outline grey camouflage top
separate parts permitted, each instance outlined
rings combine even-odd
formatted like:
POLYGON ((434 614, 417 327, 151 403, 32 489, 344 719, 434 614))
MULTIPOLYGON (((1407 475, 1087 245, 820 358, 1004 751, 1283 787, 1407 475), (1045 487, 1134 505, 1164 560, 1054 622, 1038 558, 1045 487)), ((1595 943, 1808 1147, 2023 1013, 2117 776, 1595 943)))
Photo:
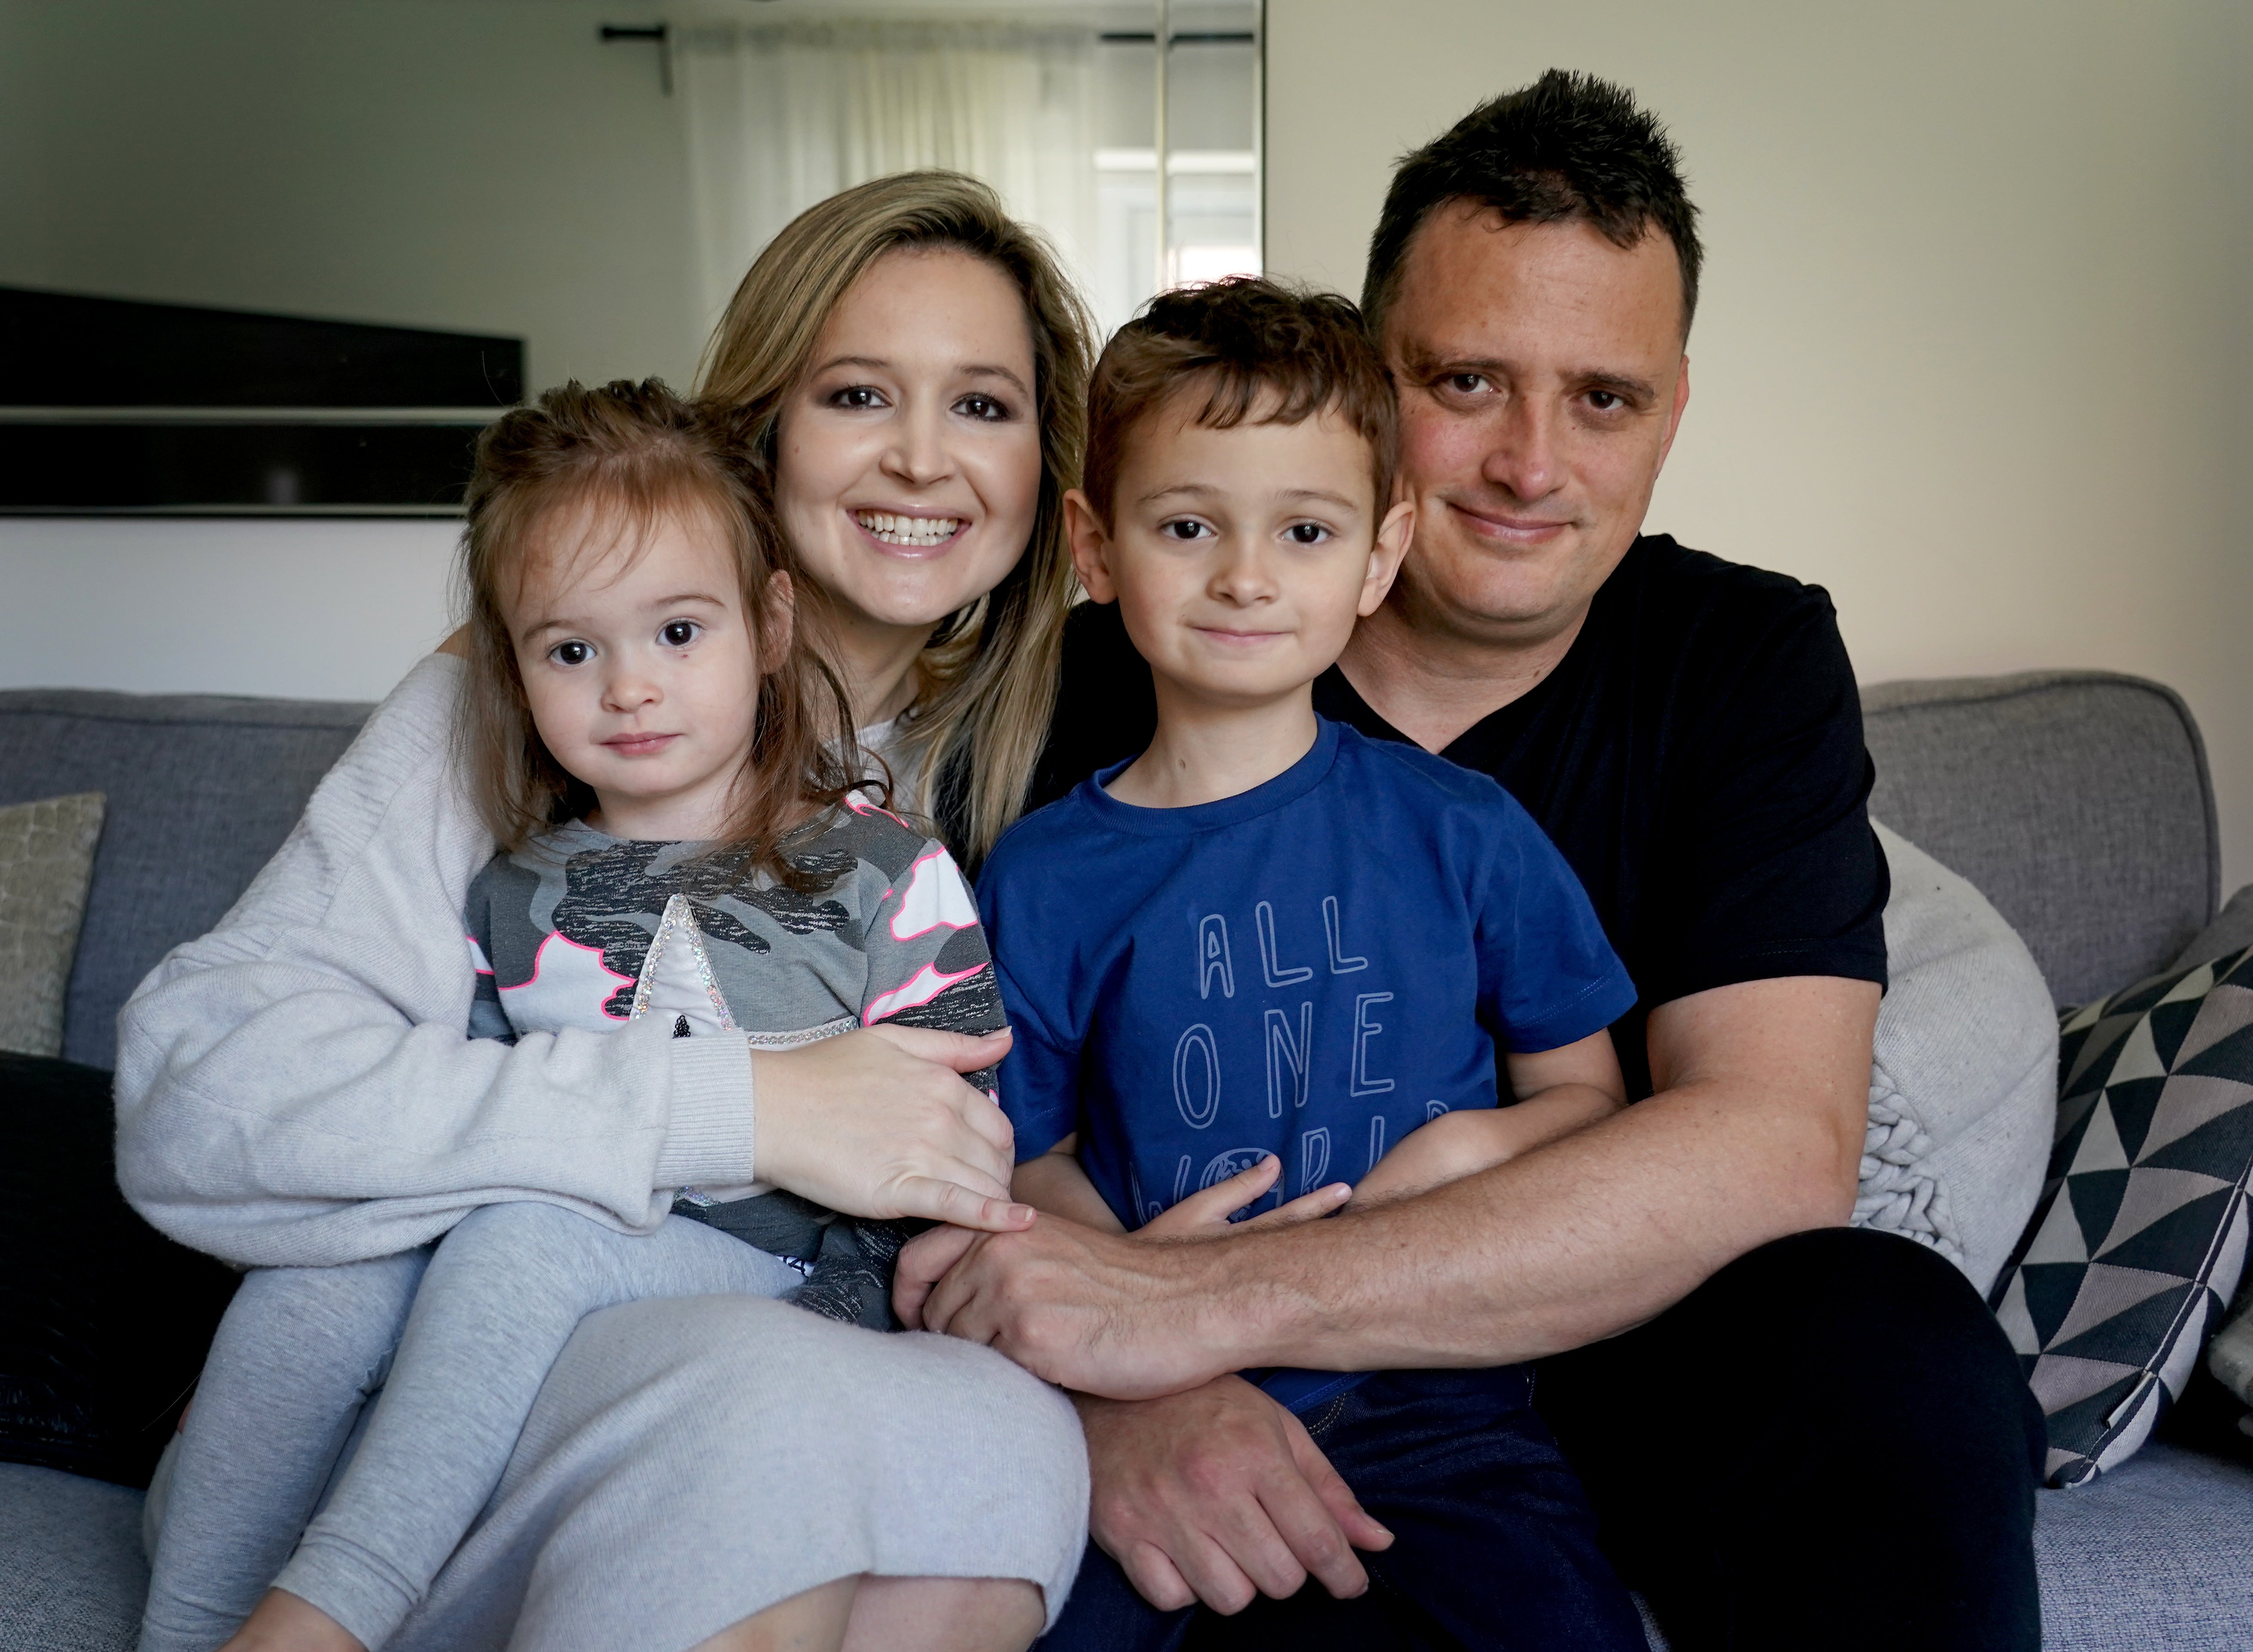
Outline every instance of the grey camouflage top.
MULTIPOLYGON (((1005 1021, 974 901, 945 847, 885 811, 856 799, 801 830, 785 848, 792 863, 831 880, 822 891, 805 895, 745 869, 746 856, 696 844, 617 840, 579 821, 554 830, 519 852, 497 855, 471 882, 464 916, 478 982, 469 1028, 471 1036, 505 1038, 574 1028, 605 1031, 652 1014, 671 1021, 676 1036, 746 1036, 754 1048, 786 1048, 882 1021, 966 1032, 998 1029, 1005 1021)), ((829 1316, 890 1328, 890 1265, 916 1224, 846 1219, 792 1195, 753 1186, 684 1191, 674 1209, 797 1262, 809 1275, 793 1299, 829 1316)), ((968 1081, 990 1091, 990 1070, 968 1081)))

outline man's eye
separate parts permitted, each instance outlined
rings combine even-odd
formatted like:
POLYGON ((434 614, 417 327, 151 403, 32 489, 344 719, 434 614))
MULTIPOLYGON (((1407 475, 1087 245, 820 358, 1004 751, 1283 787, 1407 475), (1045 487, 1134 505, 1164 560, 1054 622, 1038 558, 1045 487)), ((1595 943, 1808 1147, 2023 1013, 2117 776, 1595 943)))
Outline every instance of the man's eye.
POLYGON ((1615 393, 1601 390, 1589 392, 1588 401, 1593 408, 1599 411, 1608 412, 1625 404, 1623 399, 1615 393))
POLYGON ((660 631, 660 639, 668 645, 675 647, 685 646, 694 640, 701 629, 695 623, 684 620, 678 620, 666 624, 660 631))
POLYGON ((1313 522, 1301 522, 1293 525, 1286 530, 1287 536, 1292 543, 1301 546, 1315 546, 1324 542, 1331 537, 1331 531, 1322 524, 1313 522))
POLYGON ((1448 375, 1446 380, 1447 387, 1459 394, 1475 394, 1488 387, 1489 381, 1484 375, 1472 373, 1461 373, 1448 375))
POLYGON ((557 664, 567 666, 576 666, 583 664, 593 658, 593 651, 590 645, 582 641, 573 640, 561 643, 549 651, 549 659, 557 664))
POLYGON ((955 405, 956 411, 973 419, 989 422, 1001 422, 1010 417, 1010 410, 1006 404, 989 395, 980 394, 963 397, 955 405))

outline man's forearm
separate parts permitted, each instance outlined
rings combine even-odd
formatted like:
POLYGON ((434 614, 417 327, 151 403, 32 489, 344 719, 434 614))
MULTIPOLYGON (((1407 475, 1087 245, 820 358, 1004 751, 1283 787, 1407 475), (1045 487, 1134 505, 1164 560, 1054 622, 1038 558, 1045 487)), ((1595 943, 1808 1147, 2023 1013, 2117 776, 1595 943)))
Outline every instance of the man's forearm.
POLYGON ((1543 1356, 1611 1335, 1658 1314, 1734 1258, 1777 1237, 1844 1221, 1851 1212, 1866 1110, 1867 1062, 1878 990, 1863 983, 1808 978, 1726 988, 1662 1008, 1652 1019, 1653 1072, 1671 1084, 1647 1101, 1544 1148, 1410 1201, 1304 1227, 1236 1236, 1181 1258, 1200 1335, 1213 1337, 1216 1370, 1282 1363, 1343 1370, 1505 1363, 1543 1356))
POLYGON ((924 1326, 993 1346, 1050 1383, 1123 1400, 1180 1392, 1228 1371, 1278 1364, 1340 1370, 1486 1365, 1534 1357, 1598 1340, 1653 1317, 1733 1258, 1775 1237, 1845 1221, 1851 1212, 1865 1127, 1871 1041, 1879 995, 1874 985, 1824 977, 1729 986, 1661 1007, 1649 1022, 1657 1097, 1548 1147, 1411 1199, 1327 1221, 1154 1243, 1059 1223, 982 1238, 933 1286, 922 1311, 924 1326))

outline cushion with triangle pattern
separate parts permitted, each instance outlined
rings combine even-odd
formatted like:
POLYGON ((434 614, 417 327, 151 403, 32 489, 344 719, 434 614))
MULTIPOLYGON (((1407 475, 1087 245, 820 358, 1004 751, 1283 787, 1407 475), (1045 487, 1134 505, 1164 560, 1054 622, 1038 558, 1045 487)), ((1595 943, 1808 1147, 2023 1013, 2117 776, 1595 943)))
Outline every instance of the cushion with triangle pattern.
POLYGON ((2188 969, 2171 970, 2063 1016, 2057 1130, 2042 1197, 1991 1300, 2048 1421, 2047 1484, 2060 1488, 2084 1483, 2134 1454, 2186 1384, 2244 1272, 2249 1230, 2249 1172, 2253 1172, 2253 946, 2188 969))

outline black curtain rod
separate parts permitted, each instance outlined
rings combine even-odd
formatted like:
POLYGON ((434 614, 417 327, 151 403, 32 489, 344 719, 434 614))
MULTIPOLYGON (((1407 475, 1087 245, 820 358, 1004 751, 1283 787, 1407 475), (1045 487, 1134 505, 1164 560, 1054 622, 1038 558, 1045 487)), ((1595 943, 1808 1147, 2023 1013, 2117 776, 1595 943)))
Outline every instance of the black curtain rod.
POLYGON ((628 25, 602 24, 599 30, 599 39, 604 43, 624 41, 654 43, 658 47, 661 91, 669 98, 673 91, 669 26, 663 23, 647 25, 628 25))
MULTIPOLYGON (((1256 35, 1249 31, 1181 31, 1171 34, 1170 43, 1174 45, 1252 45, 1256 43, 1256 35)), ((1155 31, 1106 31, 1098 36, 1099 43, 1156 45, 1155 31)))

